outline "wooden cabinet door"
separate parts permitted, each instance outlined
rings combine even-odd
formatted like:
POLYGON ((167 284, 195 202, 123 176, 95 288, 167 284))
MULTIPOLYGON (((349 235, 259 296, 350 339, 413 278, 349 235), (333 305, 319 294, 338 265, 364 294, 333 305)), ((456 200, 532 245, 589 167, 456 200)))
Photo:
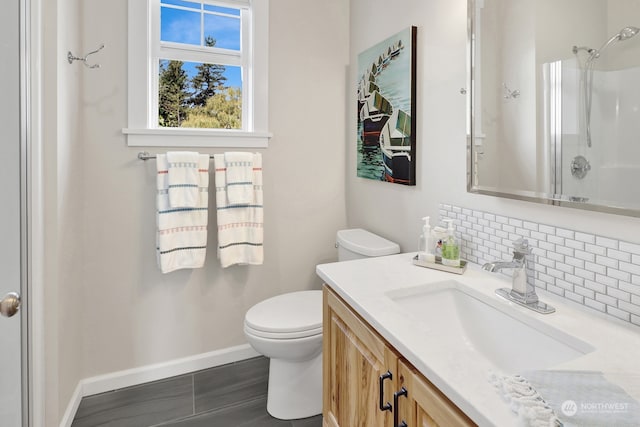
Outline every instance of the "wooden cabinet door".
POLYGON ((397 358, 381 338, 341 300, 325 286, 324 291, 323 336, 323 418, 325 427, 387 427, 392 425, 392 412, 379 410, 379 377, 389 370, 395 377, 384 381, 384 402, 392 402, 393 398, 397 358))
POLYGON ((412 367, 403 360, 398 360, 398 391, 404 386, 408 394, 399 398, 398 403, 399 417, 399 422, 404 420, 408 427, 464 427, 476 425, 439 390, 412 367))

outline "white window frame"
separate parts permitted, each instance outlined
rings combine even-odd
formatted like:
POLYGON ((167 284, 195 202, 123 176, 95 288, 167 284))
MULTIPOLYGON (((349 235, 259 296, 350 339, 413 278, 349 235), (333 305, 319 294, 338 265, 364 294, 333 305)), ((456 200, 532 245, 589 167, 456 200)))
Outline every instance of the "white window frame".
MULTIPOLYGON (((164 128, 158 126, 158 57, 182 60, 180 45, 176 43, 160 42, 160 0, 128 0, 129 61, 128 80, 128 127, 122 130, 127 136, 127 146, 148 147, 224 147, 267 148, 271 135, 268 131, 268 21, 269 10, 268 0, 224 0, 210 3, 223 6, 231 4, 251 9, 249 14, 243 11, 242 24, 242 40, 248 40, 249 47, 242 45, 244 60, 237 59, 242 67, 243 93, 242 130, 181 128, 164 128)), ((221 48, 218 52, 202 58, 202 62, 213 62, 216 55, 226 55, 221 48)), ((191 53, 205 49, 190 48, 191 53)), ((191 55, 188 61, 194 61, 191 55)))

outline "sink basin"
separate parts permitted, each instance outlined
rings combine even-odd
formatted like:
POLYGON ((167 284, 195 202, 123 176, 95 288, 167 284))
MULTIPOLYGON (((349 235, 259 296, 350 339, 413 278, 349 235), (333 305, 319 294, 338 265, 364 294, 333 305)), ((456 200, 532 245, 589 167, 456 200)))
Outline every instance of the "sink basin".
POLYGON ((519 373, 530 370, 545 369, 576 358, 593 351, 594 347, 574 337, 537 320, 534 316, 523 314, 496 297, 491 298, 454 280, 447 281, 391 291, 385 295, 401 308, 405 314, 435 342, 441 341, 453 350, 479 353, 499 370, 506 373, 519 373))

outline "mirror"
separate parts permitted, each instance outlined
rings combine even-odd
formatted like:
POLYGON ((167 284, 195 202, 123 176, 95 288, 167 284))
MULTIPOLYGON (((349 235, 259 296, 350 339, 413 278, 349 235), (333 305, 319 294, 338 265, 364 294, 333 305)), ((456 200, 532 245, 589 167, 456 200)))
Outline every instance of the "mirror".
POLYGON ((468 140, 468 191, 477 193, 635 216, 640 215, 640 0, 468 0, 469 25, 470 125, 468 140))

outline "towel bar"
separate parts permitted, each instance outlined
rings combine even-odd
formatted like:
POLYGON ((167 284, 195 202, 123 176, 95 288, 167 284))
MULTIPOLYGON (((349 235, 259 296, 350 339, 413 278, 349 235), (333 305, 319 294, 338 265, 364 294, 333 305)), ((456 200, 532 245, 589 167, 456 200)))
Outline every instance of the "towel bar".
MULTIPOLYGON (((156 159, 156 155, 153 155, 148 152, 139 152, 138 155, 138 159, 141 160, 146 161, 152 159, 156 159)), ((214 155, 210 155, 209 158, 212 159, 214 155)))

